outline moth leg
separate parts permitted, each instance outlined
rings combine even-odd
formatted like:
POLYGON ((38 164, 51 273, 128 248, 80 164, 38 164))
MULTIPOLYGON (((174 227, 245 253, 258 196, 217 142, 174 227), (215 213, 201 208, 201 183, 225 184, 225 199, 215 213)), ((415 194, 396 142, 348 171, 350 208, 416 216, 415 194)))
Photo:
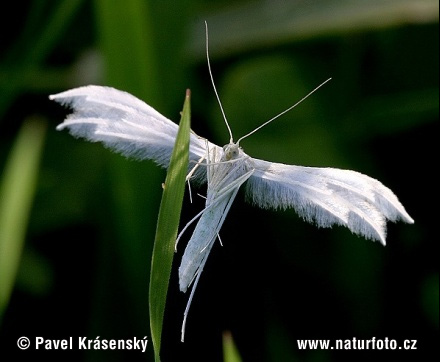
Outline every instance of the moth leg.
MULTIPOLYGON (((199 160, 195 162, 196 164, 190 171, 187 175, 186 177, 186 181, 189 181, 191 177, 192 177, 194 173, 197 169, 202 163, 203 159, 204 161, 206 157, 204 156, 202 156, 199 160)), ((192 162, 194 162, 193 160, 192 162)))
POLYGON ((186 322, 189 310, 194 294, 195 290, 199 280, 201 273, 202 270, 199 270, 198 272, 192 288, 191 293, 188 300, 187 305, 184 312, 184 316, 182 324, 181 333, 181 342, 184 342, 185 332, 186 322))
MULTIPOLYGON (((181 342, 185 342, 184 341, 186 322, 188 314, 192 301, 196 288, 202 272, 205 264, 207 260, 209 253, 206 253, 206 254, 202 261, 201 262, 193 283, 192 288, 184 313, 184 318, 182 323, 181 334, 181 342)), ((191 285, 192 281, 190 284, 191 285)))
POLYGON ((178 242, 183 234, 191 224, 195 221, 206 211, 217 205, 220 202, 228 195, 226 194, 224 194, 219 197, 219 198, 209 205, 207 206, 194 216, 185 226, 180 232, 177 237, 176 239, 175 246, 175 251, 177 251, 177 246, 178 242))
POLYGON ((204 213, 207 208, 205 208, 202 210, 190 220, 180 232, 176 239, 175 244, 175 251, 177 251, 177 246, 180 239, 183 234, 190 225, 195 221, 204 213))
POLYGON ((220 194, 219 198, 209 205, 207 206, 191 219, 180 232, 177 237, 176 239, 175 246, 175 251, 177 251, 177 245, 180 239, 183 234, 191 224, 195 221, 206 211, 217 205, 220 202, 229 194, 226 193, 221 195, 220 194))
MULTIPOLYGON (((191 224, 195 221, 206 211, 217 205, 220 202, 229 195, 229 193, 232 189, 236 188, 235 192, 238 192, 238 188, 251 176, 254 171, 255 170, 251 170, 246 173, 230 184, 222 189, 218 193, 218 198, 213 202, 202 210, 188 222, 185 226, 180 232, 176 239, 175 246, 175 251, 177 251, 177 245, 180 239, 183 234, 191 224)), ((229 210, 230 205, 227 209, 229 210)))
POLYGON ((190 181, 191 178, 201 163, 205 158, 205 156, 202 156, 196 163, 196 164, 190 171, 187 175, 186 178, 186 182, 188 183, 188 187, 190 200, 191 204, 193 202, 190 181))
POLYGON ((191 187, 189 179, 187 180, 189 195, 191 205, 193 201, 192 197, 192 194, 191 187))
POLYGON ((221 246, 223 247, 223 244, 221 238, 220 239, 220 235, 221 234, 217 233, 217 237, 221 246))
POLYGON ((242 184, 249 179, 250 176, 254 173, 254 169, 252 169, 230 183, 226 186, 220 190, 218 191, 218 195, 222 196, 229 193, 232 189, 237 189, 237 191, 242 184))

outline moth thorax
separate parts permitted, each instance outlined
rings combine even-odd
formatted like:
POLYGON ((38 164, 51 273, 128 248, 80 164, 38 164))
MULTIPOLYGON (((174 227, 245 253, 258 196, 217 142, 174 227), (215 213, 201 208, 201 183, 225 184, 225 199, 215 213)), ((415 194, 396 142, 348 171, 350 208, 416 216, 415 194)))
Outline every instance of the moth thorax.
POLYGON ((224 153, 224 157, 227 161, 235 159, 239 157, 239 152, 240 148, 238 144, 234 144, 233 143, 226 145, 223 147, 224 153))

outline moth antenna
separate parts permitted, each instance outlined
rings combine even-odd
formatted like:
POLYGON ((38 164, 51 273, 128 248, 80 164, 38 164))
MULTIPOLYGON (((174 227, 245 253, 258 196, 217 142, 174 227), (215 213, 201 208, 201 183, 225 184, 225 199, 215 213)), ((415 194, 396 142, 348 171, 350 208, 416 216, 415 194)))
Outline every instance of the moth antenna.
POLYGON ((230 143, 233 143, 233 139, 232 132, 226 117, 223 107, 216 88, 213 77, 210 63, 209 52, 209 45, 208 26, 206 20, 205 22, 206 42, 206 52, 208 68, 211 81, 217 100, 223 117, 229 133, 230 137, 230 143))
POLYGON ((280 113, 267 121, 239 139, 235 144, 239 144, 241 140, 242 140, 253 134, 276 119, 288 112, 294 108, 301 103, 315 92, 324 85, 332 79, 333 78, 329 78, 314 89, 301 99, 293 105, 280 113))
POLYGON ((217 237, 221 246, 223 247, 223 244, 221 238, 220 239, 220 235, 221 234, 217 233, 217 237))
POLYGON ((189 179, 187 180, 189 195, 191 205, 193 203, 192 194, 191 187, 189 179))

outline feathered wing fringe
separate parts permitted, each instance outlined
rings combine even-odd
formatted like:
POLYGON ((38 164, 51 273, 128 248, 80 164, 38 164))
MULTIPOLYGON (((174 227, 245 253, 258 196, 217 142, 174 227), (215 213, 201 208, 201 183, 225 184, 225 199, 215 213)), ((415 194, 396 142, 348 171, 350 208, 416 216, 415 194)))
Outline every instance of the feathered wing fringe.
POLYGON ((292 166, 253 159, 254 166, 256 170, 247 183, 247 196, 250 201, 263 208, 294 208, 299 215, 307 221, 316 223, 318 227, 330 227, 334 224, 346 226, 353 232, 369 239, 378 240, 385 245, 386 235, 386 220, 395 221, 400 219, 409 223, 414 222, 392 191, 375 179, 354 171, 329 168, 320 168, 292 166))
MULTIPOLYGON (((68 128, 72 136, 84 138, 93 142, 101 142, 107 147, 125 156, 140 160, 147 159, 153 160, 162 167, 168 167, 171 154, 177 134, 178 126, 142 101, 128 93, 113 88, 92 85, 69 90, 49 97, 50 99, 72 108, 74 112, 68 116, 64 122, 57 126, 57 130, 68 128)), ((206 153, 206 142, 192 132, 190 142, 190 160, 197 161, 206 153)), ((205 178, 205 170, 201 168, 195 174, 196 178, 205 178)), ((221 148, 210 142, 209 147, 221 148)))

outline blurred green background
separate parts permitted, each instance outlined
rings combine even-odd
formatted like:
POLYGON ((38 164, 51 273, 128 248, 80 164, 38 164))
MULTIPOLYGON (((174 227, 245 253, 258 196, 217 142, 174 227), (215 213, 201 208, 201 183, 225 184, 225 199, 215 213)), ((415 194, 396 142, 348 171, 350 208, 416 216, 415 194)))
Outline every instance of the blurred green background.
MULTIPOLYGON (((385 356, 403 359, 438 351, 439 311, 438 242, 434 231, 436 194, 426 189, 435 187, 434 156, 438 135, 439 3, 433 0, 201 1, 81 0, 9 2, 2 14, 0 37, 0 314, 0 361, 11 357, 95 361, 152 360, 152 344, 145 355, 132 351, 20 351, 15 344, 19 336, 57 338, 85 336, 112 339, 150 336, 148 318, 148 284, 152 246, 165 171, 148 162, 132 162, 101 147, 54 130, 69 111, 48 100, 48 95, 81 85, 98 84, 113 86, 136 95, 174 121, 178 121, 186 87, 192 90, 192 129, 221 146, 229 140, 208 76, 204 47, 204 19, 209 24, 211 60, 217 87, 236 139, 288 107, 328 77, 334 80, 298 107, 240 144, 253 157, 291 164, 354 169, 378 179, 394 191, 415 221, 415 225, 389 224, 386 248, 353 235, 345 228, 319 229, 302 221, 293 211, 260 210, 244 202, 244 193, 239 194, 220 233, 225 247, 214 247, 198 287, 189 316, 185 344, 180 343, 180 328, 188 295, 178 292, 177 268, 184 246, 179 247, 171 279, 164 329, 162 355, 164 361, 222 361, 222 332, 230 332, 244 361, 316 361, 363 360, 385 356), (362 338, 418 339, 418 351, 300 351, 296 339, 347 339, 362 338)), ((191 204, 185 195, 181 227, 204 206, 202 198, 191 204)))

